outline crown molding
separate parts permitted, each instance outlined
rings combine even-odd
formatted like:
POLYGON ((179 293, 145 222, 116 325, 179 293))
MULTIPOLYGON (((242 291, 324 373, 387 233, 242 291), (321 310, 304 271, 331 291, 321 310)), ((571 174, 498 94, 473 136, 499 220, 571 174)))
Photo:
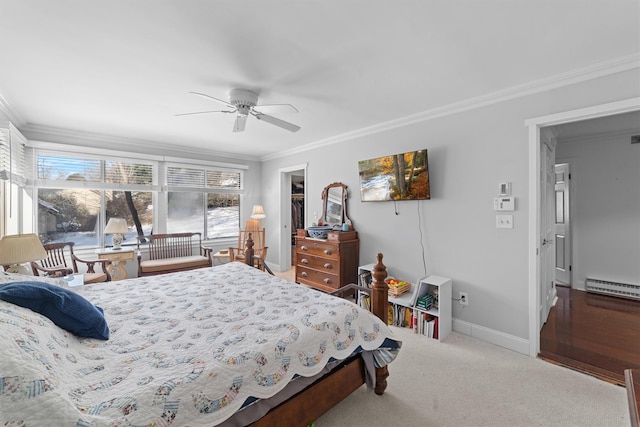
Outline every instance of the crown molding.
POLYGON ((5 95, 0 90, 0 115, 3 115, 6 119, 19 128, 25 124, 24 118, 11 107, 10 103, 7 99, 5 95))
POLYGON ((634 53, 606 61, 598 63, 579 69, 497 91, 489 94, 471 98, 404 117, 328 138, 275 154, 263 156, 259 159, 266 161, 331 145, 413 124, 463 112, 558 88, 634 69, 640 68, 640 53, 634 53))
POLYGON ((100 149, 106 147, 113 150, 155 155, 159 152, 166 156, 184 158, 220 160, 221 157, 236 160, 254 161, 259 162, 260 158, 256 156, 242 155, 183 147, 177 147, 173 144, 161 143, 153 141, 99 134, 56 127, 29 124, 21 127, 21 132, 28 140, 49 142, 53 143, 95 148, 100 149))

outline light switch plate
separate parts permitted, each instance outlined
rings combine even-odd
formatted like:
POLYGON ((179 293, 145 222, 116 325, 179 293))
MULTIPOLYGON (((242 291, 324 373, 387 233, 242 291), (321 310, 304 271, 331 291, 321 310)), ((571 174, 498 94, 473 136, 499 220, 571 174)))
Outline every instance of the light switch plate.
POLYGON ((509 228, 509 229, 513 228, 513 215, 496 215, 496 228, 509 228))

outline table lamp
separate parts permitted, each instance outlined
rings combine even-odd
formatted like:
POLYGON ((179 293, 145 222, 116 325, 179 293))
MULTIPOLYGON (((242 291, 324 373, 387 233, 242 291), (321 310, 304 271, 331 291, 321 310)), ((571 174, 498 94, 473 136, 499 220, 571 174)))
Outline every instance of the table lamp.
POLYGON ((30 270, 22 264, 47 258, 47 253, 36 234, 19 234, 17 235, 8 235, 0 239, 0 265, 9 266, 5 272, 11 273, 27 275, 31 274, 30 270))
POLYGON ((247 221, 245 229, 259 230, 260 226, 260 220, 266 217, 263 207, 260 205, 254 205, 252 210, 251 219, 247 221))
POLYGON ((123 237, 129 230, 125 218, 120 218, 113 217, 109 219, 106 228, 105 226, 104 234, 112 234, 112 238, 113 250, 120 250, 123 237))

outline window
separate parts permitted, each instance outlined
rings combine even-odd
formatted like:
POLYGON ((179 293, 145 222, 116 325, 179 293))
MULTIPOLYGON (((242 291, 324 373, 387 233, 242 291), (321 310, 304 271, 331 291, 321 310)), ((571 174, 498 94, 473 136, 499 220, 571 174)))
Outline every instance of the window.
POLYGON ((102 230, 111 217, 125 217, 130 230, 124 237, 123 244, 136 244, 136 236, 152 234, 155 220, 159 229, 168 232, 199 231, 208 239, 238 236, 240 211, 240 195, 242 188, 242 171, 237 169, 126 159, 102 156, 68 154, 56 152, 49 153, 37 151, 34 186, 37 199, 37 230, 43 242, 72 241, 79 247, 99 247, 106 241, 108 246, 111 242, 110 238, 104 238, 102 230), (166 210, 163 202, 161 212, 154 208, 161 193, 166 194, 166 210), (166 177, 166 186, 162 187, 158 184, 159 177, 166 177))
POLYGON ((137 235, 150 235, 153 229, 153 193, 140 191, 105 191, 105 205, 106 209, 105 224, 113 217, 125 218, 130 231, 123 236, 123 245, 132 244, 137 244, 137 235))
POLYGON ((172 233, 179 232, 183 232, 197 230, 204 230, 205 219, 204 212, 204 193, 196 192, 168 192, 168 199, 167 231, 172 233))
POLYGON ((239 215, 240 203, 238 194, 227 194, 207 193, 207 238, 211 239, 229 237, 237 237, 239 232, 239 215))
POLYGON ((179 165, 170 165, 167 170, 168 198, 167 232, 176 232, 192 230, 201 230, 208 239, 212 239, 237 236, 239 231, 241 176, 241 172, 236 170, 199 167, 179 165))
POLYGON ((38 189, 38 233, 43 243, 73 241, 79 247, 99 246, 97 228, 101 205, 101 195, 99 191, 76 189, 38 189))
POLYGON ((79 248, 100 246, 104 224, 112 217, 122 217, 126 219, 131 231, 125 237, 124 244, 135 243, 137 234, 147 234, 151 232, 153 223, 153 195, 154 167, 153 163, 133 163, 129 160, 70 157, 59 155, 38 154, 37 159, 36 181, 37 195, 38 234, 43 242, 73 241, 79 248))

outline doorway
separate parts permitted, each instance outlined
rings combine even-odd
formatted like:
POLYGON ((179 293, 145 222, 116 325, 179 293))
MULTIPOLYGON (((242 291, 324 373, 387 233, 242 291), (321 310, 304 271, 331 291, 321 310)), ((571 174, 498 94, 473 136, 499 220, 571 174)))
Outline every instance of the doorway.
POLYGON ((543 160, 542 159, 543 128, 549 127, 561 124, 575 122, 640 110, 640 98, 632 98, 625 100, 531 119, 524 122, 529 130, 529 142, 528 146, 529 160, 529 263, 529 353, 530 357, 536 357, 540 350, 540 330, 545 321, 543 307, 542 289, 551 268, 555 269, 554 263, 543 263, 541 257, 544 235, 542 231, 546 221, 554 220, 548 217, 550 209, 542 210, 547 205, 542 202, 542 198, 547 198, 547 192, 543 186, 541 177, 543 160))
POLYGON ((283 272, 289 270, 294 264, 292 259, 293 255, 292 245, 297 227, 306 228, 306 215, 306 200, 307 163, 304 164, 291 166, 280 169, 280 220, 279 247, 280 251, 279 262, 279 271, 283 272))

